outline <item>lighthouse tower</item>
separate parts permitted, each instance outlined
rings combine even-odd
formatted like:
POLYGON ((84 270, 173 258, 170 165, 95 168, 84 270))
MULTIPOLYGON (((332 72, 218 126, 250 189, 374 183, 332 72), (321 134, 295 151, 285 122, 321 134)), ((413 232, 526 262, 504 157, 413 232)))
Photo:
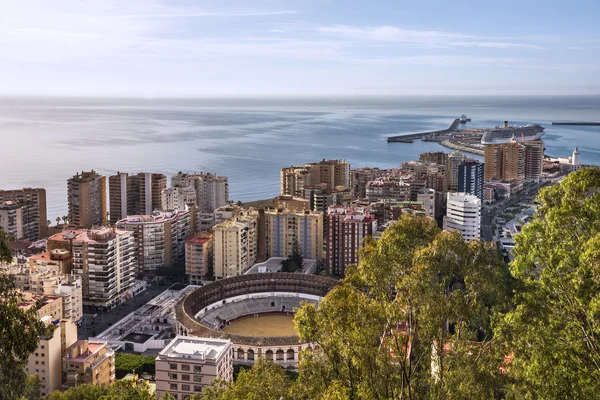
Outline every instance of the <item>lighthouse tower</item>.
POLYGON ((578 165, 580 165, 580 153, 577 146, 575 149, 572 155, 571 160, 571 164, 575 166, 578 165))

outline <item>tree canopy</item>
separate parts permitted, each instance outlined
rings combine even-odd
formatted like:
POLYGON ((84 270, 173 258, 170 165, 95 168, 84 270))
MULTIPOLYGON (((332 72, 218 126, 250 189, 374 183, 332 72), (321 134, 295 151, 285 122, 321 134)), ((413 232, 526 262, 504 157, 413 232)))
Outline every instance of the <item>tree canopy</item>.
POLYGON ((281 262, 283 272, 294 272, 302 268, 303 264, 303 257, 301 248, 299 244, 298 240, 294 239, 292 243, 292 247, 291 252, 286 259, 281 262))

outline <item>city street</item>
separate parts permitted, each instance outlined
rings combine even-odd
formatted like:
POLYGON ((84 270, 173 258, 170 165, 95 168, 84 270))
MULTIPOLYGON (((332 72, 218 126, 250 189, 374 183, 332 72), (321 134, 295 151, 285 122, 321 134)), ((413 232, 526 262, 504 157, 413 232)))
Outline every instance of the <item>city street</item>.
POLYGON ((134 311, 170 287, 175 282, 168 282, 162 285, 152 282, 148 286, 145 292, 128 300, 119 306, 107 312, 102 312, 98 311, 94 319, 94 313, 85 313, 78 330, 79 339, 86 339, 102 332, 126 315, 134 311))

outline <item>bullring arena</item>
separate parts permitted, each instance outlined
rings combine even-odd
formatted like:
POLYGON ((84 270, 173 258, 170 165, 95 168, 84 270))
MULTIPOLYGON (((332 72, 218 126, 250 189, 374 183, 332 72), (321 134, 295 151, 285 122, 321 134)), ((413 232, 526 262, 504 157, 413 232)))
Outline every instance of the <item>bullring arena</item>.
POLYGON ((307 347, 308 343, 300 343, 293 324, 293 316, 296 309, 304 302, 317 303, 339 282, 333 279, 321 276, 279 272, 244 275, 210 283, 188 294, 177 306, 177 334, 184 335, 228 339, 233 342, 234 364, 253 364, 258 358, 263 357, 274 361, 283 366, 296 366, 302 349, 307 347))

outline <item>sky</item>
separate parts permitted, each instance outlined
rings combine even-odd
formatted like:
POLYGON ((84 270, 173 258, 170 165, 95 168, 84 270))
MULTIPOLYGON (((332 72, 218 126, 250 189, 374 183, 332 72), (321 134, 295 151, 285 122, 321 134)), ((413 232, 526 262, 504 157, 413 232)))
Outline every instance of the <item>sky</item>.
POLYGON ((0 95, 176 97, 244 96, 495 95, 572 95, 600 94, 600 1, 521 1, 288 0, 0 0, 0 95))

